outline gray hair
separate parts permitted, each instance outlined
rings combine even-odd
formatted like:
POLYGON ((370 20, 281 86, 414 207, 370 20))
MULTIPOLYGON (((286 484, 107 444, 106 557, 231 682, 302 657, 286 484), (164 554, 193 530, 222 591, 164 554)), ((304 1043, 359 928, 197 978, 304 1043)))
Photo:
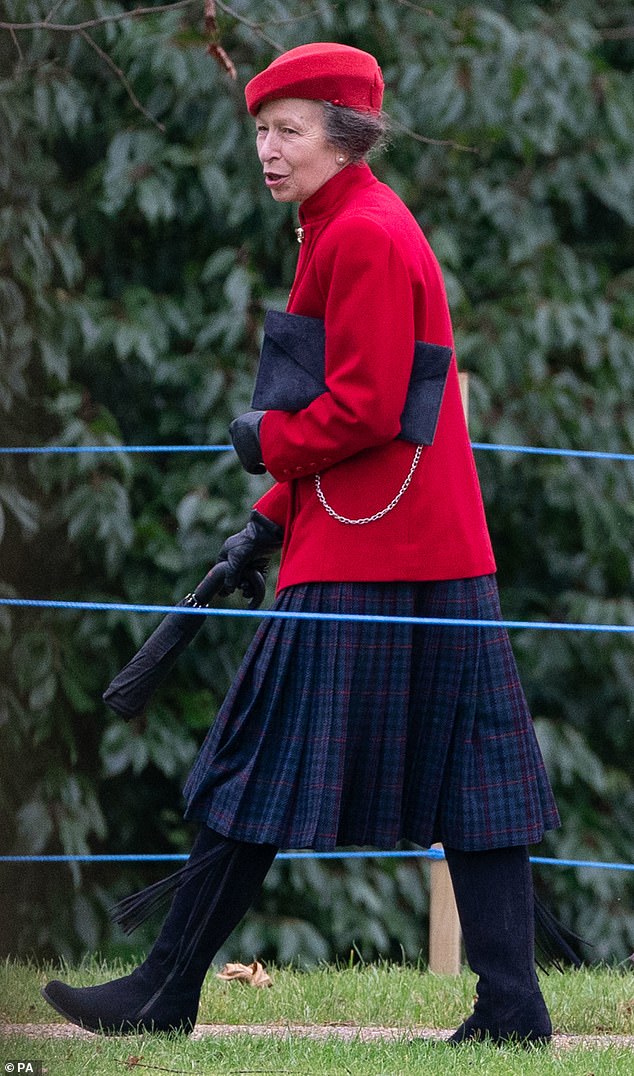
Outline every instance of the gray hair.
POLYGON ((352 163, 361 164, 371 151, 384 148, 388 129, 388 118, 384 112, 375 113, 363 112, 349 107, 334 105, 330 102, 323 100, 324 112, 324 128, 327 141, 332 145, 346 154, 352 163))

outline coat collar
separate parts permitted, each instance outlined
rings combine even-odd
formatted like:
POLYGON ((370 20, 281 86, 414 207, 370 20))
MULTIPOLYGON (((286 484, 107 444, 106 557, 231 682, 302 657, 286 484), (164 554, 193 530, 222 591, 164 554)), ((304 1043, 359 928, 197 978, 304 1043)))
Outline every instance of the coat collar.
POLYGON ((299 219, 302 226, 313 223, 325 217, 331 217, 342 207, 352 194, 377 182, 376 178, 366 163, 360 165, 350 164, 328 180, 314 193, 299 206, 299 219))

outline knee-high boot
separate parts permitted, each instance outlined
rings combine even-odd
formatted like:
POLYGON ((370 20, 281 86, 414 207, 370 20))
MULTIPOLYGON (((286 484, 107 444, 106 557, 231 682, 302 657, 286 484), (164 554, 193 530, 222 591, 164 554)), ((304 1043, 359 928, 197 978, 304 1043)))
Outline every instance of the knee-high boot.
POLYGON ((191 1031, 196 1021, 202 984, 213 957, 255 899, 277 852, 275 846, 231 841, 206 828, 198 834, 186 867, 182 872, 170 909, 157 940, 143 963, 129 975, 95 987, 73 988, 57 980, 50 982, 42 990, 43 997, 62 1015, 72 1022, 90 1030, 114 1034, 126 1034, 138 1031, 191 1031))
POLYGON ((454 1043, 485 1038, 497 1043, 513 1040, 525 1043, 548 1043, 552 1034, 552 1024, 538 983, 535 967, 534 895, 528 851, 524 846, 490 851, 468 852, 444 848, 453 884, 468 962, 473 971, 478 975, 477 996, 473 1014, 459 1027, 449 1041, 454 1043))

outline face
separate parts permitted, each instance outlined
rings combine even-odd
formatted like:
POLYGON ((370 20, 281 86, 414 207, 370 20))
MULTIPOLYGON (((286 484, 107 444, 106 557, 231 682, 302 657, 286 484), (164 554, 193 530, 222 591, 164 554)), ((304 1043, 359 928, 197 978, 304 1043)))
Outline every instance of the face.
POLYGON ((262 106, 256 119, 256 141, 258 156, 263 168, 266 185, 277 202, 303 202, 346 165, 347 160, 342 153, 326 141, 323 119, 323 107, 319 102, 302 99, 287 98, 268 102, 262 106))

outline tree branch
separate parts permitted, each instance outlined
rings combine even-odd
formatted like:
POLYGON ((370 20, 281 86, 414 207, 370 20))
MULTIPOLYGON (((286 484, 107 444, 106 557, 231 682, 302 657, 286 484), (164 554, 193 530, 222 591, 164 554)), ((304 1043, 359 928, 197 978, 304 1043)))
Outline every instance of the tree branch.
MULTIPOLYGON (((44 19, 26 23, 16 23, 0 22, 0 30, 5 30, 9 32, 21 59, 23 58, 16 31, 37 30, 44 30, 61 33, 74 33, 81 37, 109 68, 121 83, 134 106, 147 119, 163 133, 166 127, 155 118, 138 98, 129 80, 121 68, 116 64, 111 55, 98 45, 88 31, 102 26, 148 15, 185 9, 203 0, 176 0, 172 3, 159 5, 152 7, 137 7, 130 11, 110 15, 106 15, 76 23, 55 23, 50 20, 61 5, 61 0, 57 1, 44 19)), ((216 0, 204 0, 205 32, 209 39, 207 51, 233 79, 237 79, 237 70, 220 42, 216 18, 216 0)), ((233 16, 242 21, 240 16, 232 12, 233 16)))
POLYGON ((230 16, 253 32, 262 40, 269 44, 279 53, 284 52, 284 47, 269 37, 262 29, 261 24, 252 21, 241 15, 229 6, 220 0, 216 0, 217 7, 225 14, 230 16))
MULTIPOLYGON (((152 7, 138 7, 126 12, 121 12, 75 23, 54 23, 49 21, 52 14, 58 5, 56 5, 45 19, 22 23, 0 21, 0 29, 11 32, 20 31, 48 30, 53 32, 70 33, 93 29, 101 26, 120 22, 134 18, 184 9, 199 3, 203 0, 174 0, 173 3, 156 5, 152 7)), ((283 47, 268 36, 263 30, 260 24, 253 22, 218 0, 214 4, 212 0, 212 7, 216 7, 249 29, 279 52, 283 52, 283 47)), ((204 0, 207 9, 208 0, 204 0)))
POLYGON ((205 22, 205 34, 209 37, 209 42, 207 48, 207 53, 212 56, 229 75, 233 80, 237 80, 237 71, 233 63, 225 50, 220 43, 220 37, 216 17, 216 0, 205 0, 204 14, 205 22))
POLYGON ((451 148, 459 151, 477 154, 481 152, 478 147, 463 145, 452 140, 437 139, 421 135, 394 118, 390 117, 390 127, 395 128, 406 134, 419 142, 432 145, 451 148))
POLYGON ((134 91, 131 84, 125 74, 116 64, 110 55, 102 49, 84 29, 78 29, 77 32, 86 42, 99 56, 113 72, 123 86, 131 101, 135 108, 139 111, 156 127, 163 133, 166 129, 164 124, 157 120, 139 100, 134 91))
POLYGON ((26 23, 15 23, 0 21, 0 29, 11 31, 22 31, 43 29, 55 32, 65 32, 72 33, 96 28, 100 26, 123 21, 128 19, 183 9, 196 3, 200 3, 200 0, 174 0, 174 3, 159 5, 152 7, 141 7, 111 15, 106 15, 76 23, 52 23, 48 21, 55 9, 54 7, 45 20, 39 20, 26 23))
POLYGON ((396 0, 400 5, 411 9, 419 13, 428 18, 439 21, 448 26, 450 25, 449 21, 441 16, 436 12, 428 8, 424 8, 410 0, 396 0))
MULTIPOLYGON (((203 0, 174 0, 173 3, 139 7, 126 12, 101 16, 75 23, 52 23, 51 18, 60 5, 56 3, 45 19, 24 23, 0 21, 0 29, 10 33, 19 51, 16 35, 16 31, 26 31, 45 30, 61 33, 81 33, 103 26, 149 15, 181 10, 203 2, 203 0)), ((260 24, 250 20, 219 0, 204 0, 205 24, 205 33, 210 39, 207 51, 233 79, 238 78, 234 64, 220 43, 216 17, 216 8, 250 30, 258 37, 279 52, 283 52, 283 46, 268 36, 260 24)), ((119 70, 112 62, 108 65, 115 71, 119 70)), ((105 62, 107 54, 101 50, 101 55, 105 62)), ((90 38, 92 47, 98 49, 95 45, 94 40, 90 38)))
POLYGON ((24 58, 20 44, 17 35, 14 30, 10 30, 10 35, 12 39, 18 54, 20 61, 23 62, 24 58))
POLYGON ((57 0, 46 16, 44 21, 49 22, 53 17, 56 11, 61 7, 65 0, 57 0))

